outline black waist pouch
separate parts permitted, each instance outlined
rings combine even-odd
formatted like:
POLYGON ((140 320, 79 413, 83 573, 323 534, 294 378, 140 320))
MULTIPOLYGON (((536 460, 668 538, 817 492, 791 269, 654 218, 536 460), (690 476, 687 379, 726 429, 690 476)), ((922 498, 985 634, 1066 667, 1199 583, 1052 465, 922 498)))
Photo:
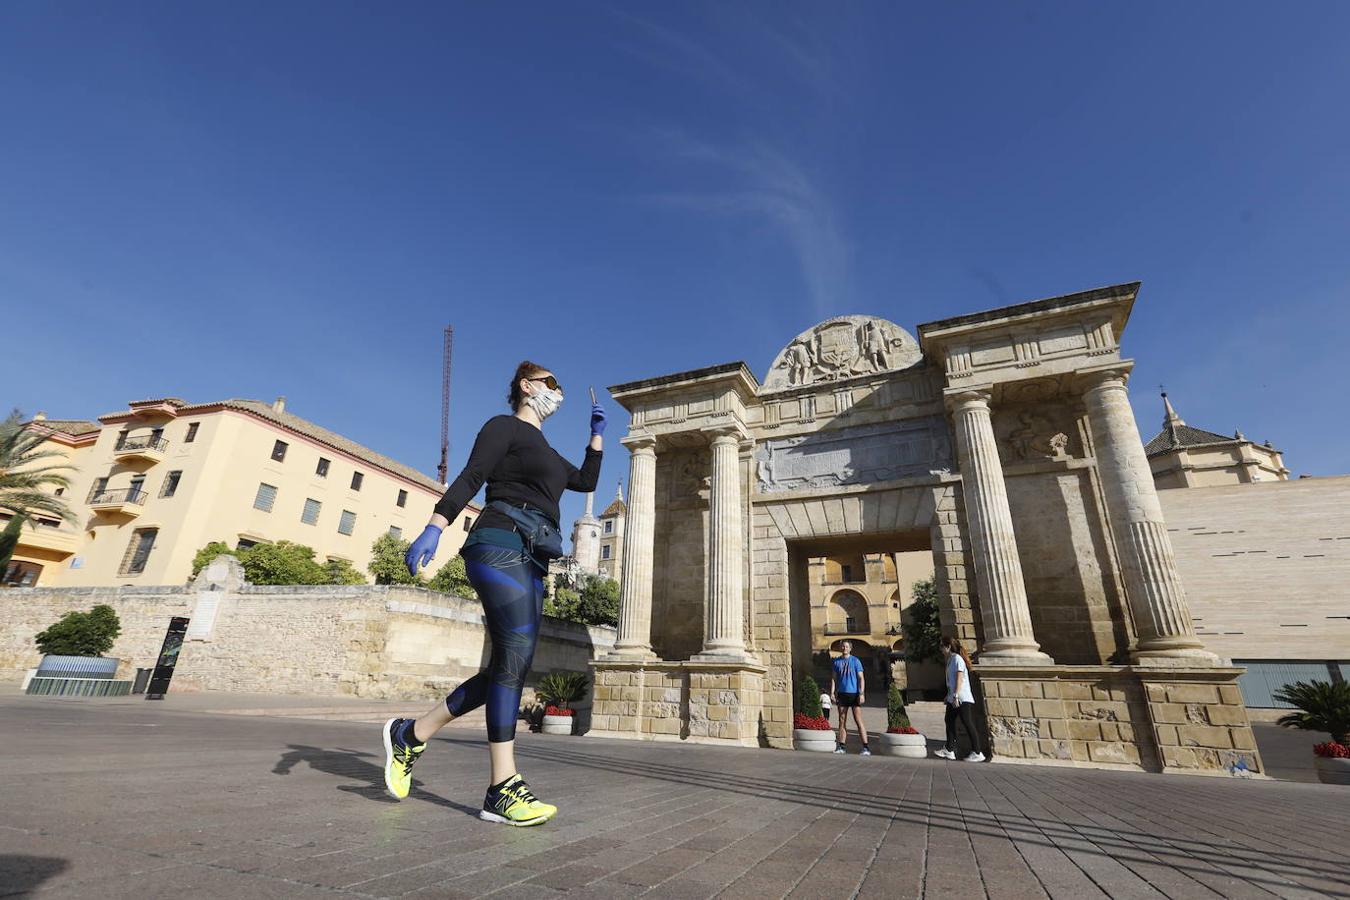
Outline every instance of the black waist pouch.
POLYGON ((489 505, 512 520, 523 542, 527 553, 537 565, 546 570, 548 561, 563 557, 562 537, 558 525, 543 512, 528 506, 519 507, 500 501, 493 501, 489 505))

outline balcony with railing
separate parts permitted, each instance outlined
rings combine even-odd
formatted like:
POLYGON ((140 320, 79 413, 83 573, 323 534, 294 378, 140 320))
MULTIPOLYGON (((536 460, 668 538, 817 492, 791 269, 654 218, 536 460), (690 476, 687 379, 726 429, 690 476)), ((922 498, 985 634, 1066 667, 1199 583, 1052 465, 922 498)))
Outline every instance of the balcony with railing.
POLYGON ((153 463, 161 461, 166 457, 168 443, 164 438, 153 435, 130 436, 124 435, 120 436, 114 447, 114 458, 121 460, 136 458, 143 459, 153 463))
POLYGON ((96 512, 120 513, 132 516, 139 515, 148 497, 148 492, 141 488, 108 489, 100 490, 96 487, 90 494, 87 500, 88 505, 96 512))

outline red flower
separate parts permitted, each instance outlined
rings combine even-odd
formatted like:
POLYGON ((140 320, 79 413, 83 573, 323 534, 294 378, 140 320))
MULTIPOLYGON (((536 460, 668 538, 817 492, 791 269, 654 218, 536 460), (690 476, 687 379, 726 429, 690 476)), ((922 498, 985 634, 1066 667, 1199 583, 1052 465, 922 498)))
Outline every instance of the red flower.
POLYGON ((910 726, 894 726, 887 729, 887 733, 898 734, 919 734, 918 730, 910 726))
POLYGON ((1350 746, 1338 743, 1334 741, 1327 742, 1314 745, 1313 749, 1315 756, 1326 758, 1350 759, 1350 746))
POLYGON ((793 727, 797 729, 830 731, 832 728, 827 717, 822 716, 818 717, 809 717, 802 713, 796 713, 794 716, 794 723, 793 727))
POLYGON ((567 708, 560 708, 556 706, 550 705, 545 708, 545 715, 552 716, 574 716, 574 710, 567 708))

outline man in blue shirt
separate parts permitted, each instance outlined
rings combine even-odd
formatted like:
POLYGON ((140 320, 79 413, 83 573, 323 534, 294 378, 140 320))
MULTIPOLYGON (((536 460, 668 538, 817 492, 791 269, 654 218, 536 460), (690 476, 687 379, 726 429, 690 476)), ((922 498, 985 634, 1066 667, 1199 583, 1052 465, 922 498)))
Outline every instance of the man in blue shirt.
POLYGON ((860 708, 865 701, 865 677, 862 662, 853 655, 851 642, 845 641, 841 645, 842 655, 832 660, 831 695, 839 711, 839 728, 835 753, 844 753, 848 727, 847 719, 850 708, 861 738, 862 746, 861 756, 870 756, 867 732, 862 722, 860 708))

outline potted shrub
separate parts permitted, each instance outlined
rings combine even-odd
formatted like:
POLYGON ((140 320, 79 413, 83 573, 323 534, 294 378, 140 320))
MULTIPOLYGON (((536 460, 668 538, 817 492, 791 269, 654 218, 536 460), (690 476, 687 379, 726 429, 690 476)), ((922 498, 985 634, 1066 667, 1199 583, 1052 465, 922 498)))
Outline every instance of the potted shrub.
POLYGON ((100 603, 87 612, 72 611, 35 636, 35 643, 44 656, 39 666, 39 674, 51 677, 76 677, 108 679, 114 677, 120 660, 101 656, 112 647, 121 630, 117 614, 111 606, 100 603))
POLYGON ((1350 683, 1317 681, 1297 682, 1274 692, 1274 699, 1297 707, 1299 711, 1282 716, 1277 723, 1282 726, 1329 733, 1333 740, 1314 746, 1314 763, 1320 782, 1331 784, 1350 784, 1350 748, 1346 733, 1350 730, 1350 683))
POLYGON ((877 751, 883 755, 897 756, 911 758, 925 758, 928 754, 926 739, 918 730, 913 727, 907 715, 901 692, 893 682, 889 688, 887 709, 888 727, 886 733, 875 735, 872 742, 877 751))
POLYGON ((835 747, 835 736, 829 721, 824 715, 820 700, 820 688, 813 677, 807 675, 798 685, 796 708, 793 725, 794 745, 796 749, 819 752, 832 752, 835 747))
POLYGON ((583 699, 590 682, 585 674, 577 672, 555 672, 542 677, 536 688, 536 696, 544 705, 541 731, 546 734, 573 734, 575 714, 571 704, 583 699))

